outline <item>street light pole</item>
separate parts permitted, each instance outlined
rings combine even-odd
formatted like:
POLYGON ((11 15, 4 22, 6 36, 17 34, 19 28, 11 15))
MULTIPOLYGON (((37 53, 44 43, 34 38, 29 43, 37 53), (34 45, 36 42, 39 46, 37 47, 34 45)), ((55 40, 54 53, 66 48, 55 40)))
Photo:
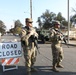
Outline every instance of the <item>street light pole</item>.
POLYGON ((68 20, 68 45, 69 43, 69 37, 70 25, 69 13, 69 0, 67 0, 67 8, 68 12, 67 10, 68 20))
POLYGON ((32 18, 32 0, 30 0, 30 18, 32 18))

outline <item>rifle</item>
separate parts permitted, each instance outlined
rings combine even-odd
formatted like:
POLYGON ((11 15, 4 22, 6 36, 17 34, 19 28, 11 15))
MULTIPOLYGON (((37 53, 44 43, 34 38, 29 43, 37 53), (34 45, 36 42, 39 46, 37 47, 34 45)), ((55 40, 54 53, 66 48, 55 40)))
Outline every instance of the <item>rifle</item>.
MULTIPOLYGON (((32 41, 33 43, 34 41, 34 44, 36 47, 39 54, 40 54, 40 53, 37 41, 39 40, 33 35, 31 35, 30 38, 32 41)), ((26 25, 24 29, 26 29, 28 31, 31 29, 27 26, 26 25)), ((23 41, 22 42, 25 46, 25 41, 23 41)), ((29 32, 25 33, 28 34, 29 34, 29 32)))
POLYGON ((69 49, 69 47, 67 41, 65 37, 65 36, 61 31, 53 29, 56 31, 60 33, 61 35, 62 33, 63 39, 63 40, 69 49))
POLYGON ((69 49, 69 45, 68 45, 64 35, 62 36, 64 36, 63 40, 69 49))
POLYGON ((40 53, 37 41, 39 40, 33 35, 31 35, 32 42, 34 42, 34 44, 36 47, 39 54, 40 54, 40 53))

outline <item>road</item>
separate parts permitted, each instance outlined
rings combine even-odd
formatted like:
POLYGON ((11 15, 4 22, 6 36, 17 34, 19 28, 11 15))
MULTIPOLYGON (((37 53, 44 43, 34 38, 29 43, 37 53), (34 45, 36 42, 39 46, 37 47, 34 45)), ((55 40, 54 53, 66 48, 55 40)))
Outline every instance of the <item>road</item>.
MULTIPOLYGON (((65 45, 63 43, 64 54, 64 58, 62 62, 62 65, 64 65, 64 68, 57 68, 61 71, 57 73, 58 72, 53 72, 52 69, 52 60, 51 47, 50 49, 51 44, 38 44, 40 48, 39 47, 40 54, 37 54, 37 59, 35 65, 35 66, 38 70, 38 72, 33 72, 29 75, 76 75, 76 57, 75 59, 76 55, 76 46, 69 46, 69 48, 65 45)), ((25 61, 23 57, 24 56, 20 57, 20 62, 16 65, 18 65, 18 69, 14 70, 11 70, 3 72, 3 68, 1 64, 0 68, 0 75, 9 75, 7 74, 12 75, 26 75, 26 68, 24 62, 25 64, 25 61)), ((13 37, 9 36, 5 36, 2 38, 7 38, 8 37, 10 41, 10 38, 16 39, 14 38, 20 39, 18 37, 12 36, 13 37)))

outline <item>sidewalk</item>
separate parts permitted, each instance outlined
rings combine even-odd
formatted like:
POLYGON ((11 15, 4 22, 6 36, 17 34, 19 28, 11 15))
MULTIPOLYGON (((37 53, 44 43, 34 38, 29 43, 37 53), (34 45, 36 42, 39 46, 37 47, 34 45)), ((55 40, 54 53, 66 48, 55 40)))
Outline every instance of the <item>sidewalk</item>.
POLYGON ((69 45, 76 46, 76 40, 69 40, 69 45))
MULTIPOLYGON (((67 45, 76 46, 76 40, 69 40, 69 44, 67 45)), ((50 42, 46 41, 45 44, 50 44, 50 42)), ((64 42, 61 43, 66 44, 64 42)))

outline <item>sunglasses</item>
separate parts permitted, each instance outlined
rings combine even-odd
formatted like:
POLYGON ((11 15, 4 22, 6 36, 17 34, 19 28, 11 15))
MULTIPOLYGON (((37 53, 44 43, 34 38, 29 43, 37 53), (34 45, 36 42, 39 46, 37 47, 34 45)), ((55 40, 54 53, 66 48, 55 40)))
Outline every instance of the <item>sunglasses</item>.
POLYGON ((56 24, 54 25, 58 25, 60 24, 56 24))
POLYGON ((27 23, 31 23, 33 22, 29 22, 27 23))

